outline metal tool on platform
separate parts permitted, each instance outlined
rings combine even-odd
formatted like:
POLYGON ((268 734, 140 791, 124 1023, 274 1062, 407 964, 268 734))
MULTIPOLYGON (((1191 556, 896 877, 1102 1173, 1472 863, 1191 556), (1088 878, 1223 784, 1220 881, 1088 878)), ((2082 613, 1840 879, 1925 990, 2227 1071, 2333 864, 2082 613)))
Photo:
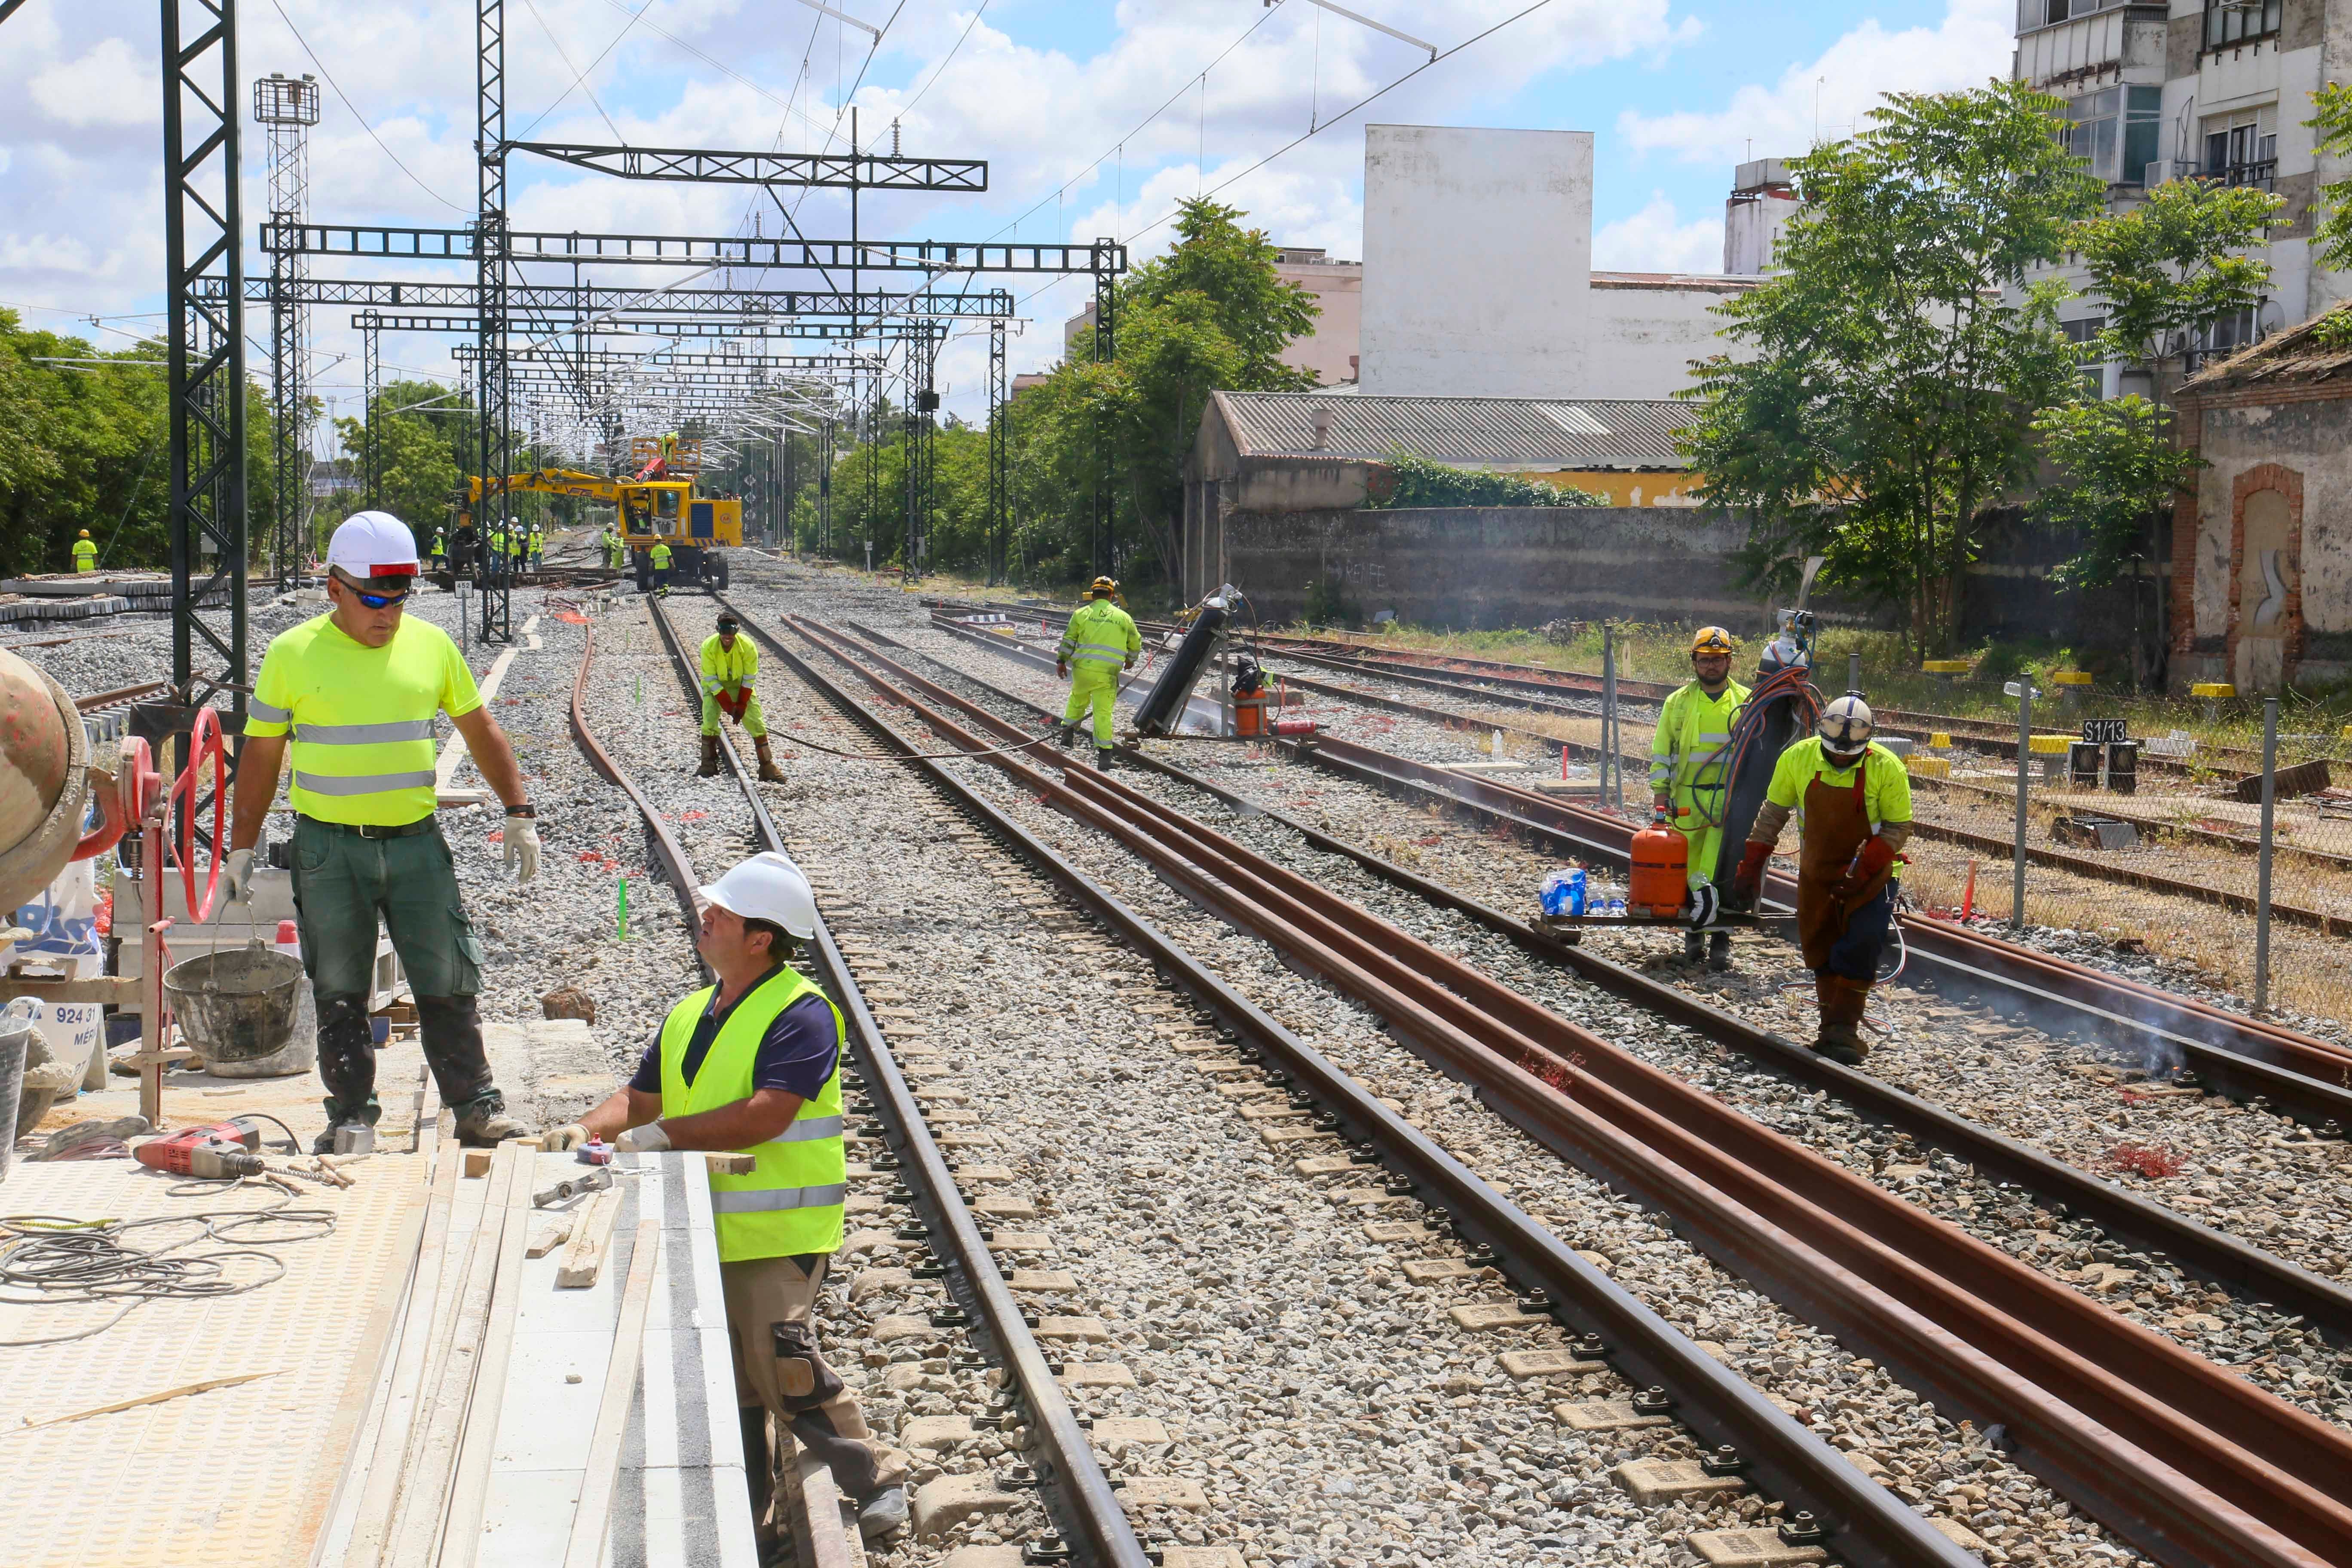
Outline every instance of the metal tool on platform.
POLYGON ((533 1194, 532 1202, 534 1207, 543 1207, 594 1191, 609 1188, 614 1184, 611 1166, 603 1166, 578 1176, 559 1181, 551 1186, 533 1194))

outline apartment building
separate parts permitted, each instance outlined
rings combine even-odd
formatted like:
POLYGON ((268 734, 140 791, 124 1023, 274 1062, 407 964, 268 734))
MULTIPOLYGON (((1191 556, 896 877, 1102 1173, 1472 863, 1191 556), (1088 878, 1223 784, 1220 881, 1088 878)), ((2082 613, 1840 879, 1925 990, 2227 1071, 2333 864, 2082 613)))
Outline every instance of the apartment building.
MULTIPOLYGON (((2020 0, 2013 77, 2064 101, 2071 145, 2107 184, 2110 206, 2127 207, 2153 185, 2190 174, 2273 191, 2285 199, 2271 237, 2272 288, 2260 305, 2216 324, 2190 356, 2194 363, 2294 325, 2352 294, 2352 276, 2313 268, 2310 251, 2318 187, 2352 171, 2319 165, 2309 129, 2310 94, 2324 81, 2352 77, 2352 0, 2169 0, 2169 4, 2102 0, 2020 0)), ((2099 371, 2105 395, 2154 391, 2144 370, 2111 364, 2099 371)), ((2070 334, 2087 342, 2104 324, 2095 299, 2077 299, 2063 312, 2070 334)))

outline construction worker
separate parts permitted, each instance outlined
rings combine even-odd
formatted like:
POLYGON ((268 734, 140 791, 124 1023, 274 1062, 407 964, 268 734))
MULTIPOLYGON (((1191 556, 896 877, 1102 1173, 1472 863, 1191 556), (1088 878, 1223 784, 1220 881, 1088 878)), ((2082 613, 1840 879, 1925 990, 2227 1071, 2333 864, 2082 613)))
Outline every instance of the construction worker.
POLYGON ((446 531, 443 526, 436 525, 433 537, 429 554, 431 563, 436 570, 444 567, 446 562, 446 531))
POLYGON ((80 530, 70 552, 74 564, 73 570, 78 574, 94 572, 96 564, 97 548, 91 540, 89 530, 80 530))
POLYGON ((617 531, 607 531, 603 539, 608 569, 617 571, 625 570, 626 551, 625 542, 617 531))
POLYGON ((545 1134, 542 1149, 567 1151, 591 1140, 615 1141, 623 1151, 693 1150, 749 1152, 757 1164, 750 1174, 709 1177, 754 1521, 766 1537, 777 1532, 768 1510, 781 1443, 771 1443, 771 1426, 786 1429, 829 1467, 842 1492, 856 1502, 862 1534, 876 1540, 906 1521, 905 1457, 871 1437, 857 1400, 821 1355, 812 1318, 832 1256, 844 1242, 846 1175, 841 1076, 842 1016, 823 992, 786 963, 816 933, 816 906, 805 877, 786 855, 767 851, 738 864, 699 892, 705 904, 695 945, 717 983, 692 992, 671 1008, 628 1083, 579 1120, 545 1134))
POLYGON ((235 817, 223 889, 229 900, 250 899, 257 847, 290 749, 293 891, 303 964, 311 978, 329 1127, 315 1147, 331 1152, 336 1129, 377 1121, 374 1047, 368 1010, 381 918, 415 995, 425 1054, 464 1143, 484 1147, 532 1131, 507 1113, 486 1055, 477 1005, 481 950, 465 911, 450 849, 436 823, 435 714, 447 712, 484 778, 505 805, 504 862, 522 883, 536 876, 541 853, 533 808, 509 742, 489 713, 457 647, 436 625, 403 615, 419 569, 411 531, 389 513, 365 510, 338 525, 327 554, 329 611, 272 639, 256 680, 234 792, 235 817))
POLYGON ((739 619, 730 613, 721 613, 717 619, 717 631, 701 644, 699 664, 702 695, 701 724, 702 752, 698 776, 714 776, 719 773, 719 716, 722 710, 738 722, 753 740, 759 763, 758 775, 762 782, 786 783, 773 763, 765 721, 751 684, 759 665, 758 648, 751 640, 740 635, 739 619))
POLYGON ((1815 734, 1791 745, 1780 755, 1748 837, 1731 892, 1735 904, 1753 906, 1769 857, 1792 811, 1800 823, 1797 921, 1803 963, 1814 973, 1820 1024, 1814 1050, 1845 1065, 1858 1066, 1868 1050, 1857 1031, 1892 923, 1899 852, 1912 832, 1912 806, 1906 767, 1891 751, 1871 740, 1875 719, 1859 694, 1848 693, 1823 709, 1815 734))
MULTIPOLYGON (((1654 805, 1686 839, 1688 885, 1695 890, 1712 882, 1720 851, 1725 790, 1723 749, 1728 744, 1735 721, 1750 691, 1729 677, 1735 641, 1726 628, 1706 626, 1695 634, 1689 653, 1695 678, 1669 696, 1662 707, 1653 739, 1651 779, 1654 805)), ((1718 929, 1710 933, 1695 929, 1685 933, 1685 958, 1721 972, 1730 966, 1729 931, 1718 929)))
POLYGON ((1059 734, 1060 744, 1066 749, 1073 744, 1078 721, 1091 706, 1097 764, 1104 769, 1111 767, 1118 677, 1121 669, 1132 669, 1142 647, 1139 634, 1130 616, 1115 602, 1119 585, 1107 574, 1093 580, 1087 603, 1072 615, 1057 649, 1057 676, 1071 679, 1071 689, 1059 734))
POLYGON ((672 554, 670 548, 666 542, 657 541, 649 551, 649 561, 652 571, 656 595, 667 596, 672 554))
POLYGON ((541 522, 534 521, 530 524, 528 535, 528 557, 530 568, 535 572, 542 567, 545 541, 544 528, 541 522))

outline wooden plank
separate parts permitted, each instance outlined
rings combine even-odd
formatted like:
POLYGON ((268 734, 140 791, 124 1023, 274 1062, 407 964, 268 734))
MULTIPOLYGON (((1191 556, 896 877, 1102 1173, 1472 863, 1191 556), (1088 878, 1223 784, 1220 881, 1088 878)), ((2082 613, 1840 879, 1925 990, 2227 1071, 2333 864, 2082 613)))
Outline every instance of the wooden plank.
POLYGON ((530 1202, 537 1151, 518 1146, 499 1151, 509 1165, 488 1323, 477 1365, 447 1507, 438 1568, 470 1568, 476 1559, 520 1298, 523 1256, 533 1213, 530 1202))
POLYGON ((596 1281, 607 1253, 624 1195, 618 1188, 598 1191, 583 1215, 567 1247, 558 1269, 557 1285, 560 1289, 591 1288, 596 1281))
MULTIPOLYGON (((628 1419, 641 1373, 645 1324, 648 1312, 659 1245, 660 1222, 656 1216, 641 1220, 635 1230, 629 1274, 623 1290, 606 1376, 564 1559, 564 1568, 599 1568, 604 1551, 628 1419)), ((618 1193, 599 1194, 617 1200, 618 1193)))
POLYGON ((566 1242, 572 1234, 576 1223, 574 1215, 565 1215, 550 1221, 530 1237, 524 1255, 529 1260, 541 1258, 566 1242))

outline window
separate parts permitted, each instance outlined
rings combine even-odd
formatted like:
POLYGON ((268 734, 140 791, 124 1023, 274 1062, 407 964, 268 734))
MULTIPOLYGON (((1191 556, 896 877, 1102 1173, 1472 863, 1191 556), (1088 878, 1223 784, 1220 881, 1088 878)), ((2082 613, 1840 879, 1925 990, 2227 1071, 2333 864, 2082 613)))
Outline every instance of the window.
POLYGON ((2126 4, 2128 0, 2019 0, 2018 23, 2020 33, 2054 25, 2126 4))
POLYGON ((2231 185, 2254 185, 2268 191, 2273 185, 2276 160, 2275 108, 2265 108, 2209 118, 2202 124, 2204 152, 2201 173, 2208 178, 2221 180, 2231 185))
POLYGON ((676 489, 665 489, 656 492, 658 515, 665 520, 676 520, 679 513, 679 494, 676 489))
POLYGON ((2259 305, 2227 313, 2214 320, 2194 336, 2185 355, 2186 368, 2192 374, 2205 363, 2223 357, 2262 339, 2259 305))
POLYGON ((2204 43, 2206 49, 2215 49, 2271 37, 2281 31, 2283 0, 2206 0, 2204 43))
POLYGON ((2105 324, 2103 317, 2092 317, 2059 322, 2059 328, 2067 340, 2077 346, 2078 357, 2083 363, 2082 374, 2085 396, 2092 400, 2099 400, 2105 397, 2105 370, 2100 359, 2097 340, 2105 324))
POLYGON ((2070 151, 2087 162, 2091 173, 2110 183, 2142 184, 2147 163, 2156 157, 2160 143, 2162 88, 2154 86, 2110 88, 2069 100, 2064 141, 2070 151))
POLYGON ((2115 179, 2119 149, 2118 134, 2122 89, 2109 89, 2071 100, 2067 109, 2072 124, 2068 142, 2070 152, 2087 162, 2092 173, 2108 180, 2115 179))

